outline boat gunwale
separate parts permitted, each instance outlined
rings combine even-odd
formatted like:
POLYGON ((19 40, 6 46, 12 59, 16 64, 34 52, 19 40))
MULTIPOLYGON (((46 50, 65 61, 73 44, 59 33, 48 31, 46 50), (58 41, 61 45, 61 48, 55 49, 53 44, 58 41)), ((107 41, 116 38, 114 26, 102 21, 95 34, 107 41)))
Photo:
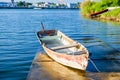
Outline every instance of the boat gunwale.
MULTIPOLYGON (((63 37, 67 37, 67 39, 68 39, 74 43, 75 44, 77 44, 81 47, 85 49, 87 55, 89 56, 88 50, 80 43, 77 42, 67 36, 60 31, 58 30, 53 30, 57 33, 56 34, 58 33, 62 35, 62 37, 65 36, 63 37)), ((36 33, 37 35, 37 37, 42 46, 44 45, 42 44, 46 44, 39 38, 41 38, 38 34, 41 34, 39 33, 43 31, 39 31, 36 33)), ((50 30, 46 30, 44 31, 48 31, 50 30)), ((52 50, 51 48, 50 50, 52 50)), ((47 47, 47 46, 46 45, 46 47, 47 47)), ((54 51, 54 50, 53 49, 53 51, 54 51)))

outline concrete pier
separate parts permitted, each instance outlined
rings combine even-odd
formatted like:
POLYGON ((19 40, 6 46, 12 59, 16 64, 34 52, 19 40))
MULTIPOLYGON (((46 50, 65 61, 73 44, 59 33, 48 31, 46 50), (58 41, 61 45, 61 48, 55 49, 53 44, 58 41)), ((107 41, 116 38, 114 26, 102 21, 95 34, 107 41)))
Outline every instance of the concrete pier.
POLYGON ((46 55, 41 53, 38 53, 35 57, 33 61, 28 75, 27 80, 120 80, 120 73, 97 73, 87 72, 76 69, 75 69, 68 67, 62 65, 56 62, 50 58, 46 55))

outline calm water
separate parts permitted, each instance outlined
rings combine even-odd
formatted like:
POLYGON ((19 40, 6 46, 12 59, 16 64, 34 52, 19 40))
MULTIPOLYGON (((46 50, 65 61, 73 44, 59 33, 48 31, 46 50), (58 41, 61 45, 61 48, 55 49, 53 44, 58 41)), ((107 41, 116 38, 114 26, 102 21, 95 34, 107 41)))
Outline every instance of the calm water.
MULTIPOLYGON (((63 32, 68 36, 77 41, 80 42, 87 47, 90 53, 92 53, 91 57, 100 71, 107 72, 120 72, 120 67, 119 69, 120 63, 120 25, 111 24, 111 23, 100 22, 93 20, 88 20, 81 17, 80 12, 79 10, 28 10, 24 9, 22 10, 16 9, 12 10, 2 9, 0 11, 0 79, 3 80, 25 80, 28 74, 30 67, 31 64, 34 57, 37 52, 43 51, 36 37, 35 32, 41 29, 40 24, 41 21, 43 21, 45 26, 45 29, 55 29, 59 30, 63 32)), ((87 70, 89 72, 96 72, 95 68, 94 68, 90 62, 89 63, 87 70)))

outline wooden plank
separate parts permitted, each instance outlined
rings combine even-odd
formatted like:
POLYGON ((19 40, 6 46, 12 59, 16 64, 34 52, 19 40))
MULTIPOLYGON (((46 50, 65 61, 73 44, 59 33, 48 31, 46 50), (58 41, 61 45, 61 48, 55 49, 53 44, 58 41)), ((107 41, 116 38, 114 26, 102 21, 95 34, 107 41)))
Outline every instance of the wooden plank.
POLYGON ((77 44, 69 44, 71 45, 66 45, 54 47, 50 48, 53 50, 56 50, 68 48, 75 47, 79 45, 77 44))

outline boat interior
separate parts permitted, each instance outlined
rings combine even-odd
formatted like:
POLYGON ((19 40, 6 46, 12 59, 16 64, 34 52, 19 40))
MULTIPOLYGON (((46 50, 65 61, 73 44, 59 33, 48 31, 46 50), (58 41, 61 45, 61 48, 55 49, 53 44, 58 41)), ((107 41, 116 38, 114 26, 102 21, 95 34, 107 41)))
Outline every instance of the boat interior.
POLYGON ((48 30, 43 32, 42 31, 38 32, 37 36, 39 37, 41 43, 43 44, 44 43, 46 47, 57 52, 61 53, 65 53, 71 55, 78 55, 86 53, 87 52, 82 49, 80 51, 77 47, 77 46, 81 46, 76 42, 75 41, 71 43, 68 42, 70 41, 66 41, 63 39, 66 39, 61 37, 64 36, 57 31, 53 30, 48 30))

